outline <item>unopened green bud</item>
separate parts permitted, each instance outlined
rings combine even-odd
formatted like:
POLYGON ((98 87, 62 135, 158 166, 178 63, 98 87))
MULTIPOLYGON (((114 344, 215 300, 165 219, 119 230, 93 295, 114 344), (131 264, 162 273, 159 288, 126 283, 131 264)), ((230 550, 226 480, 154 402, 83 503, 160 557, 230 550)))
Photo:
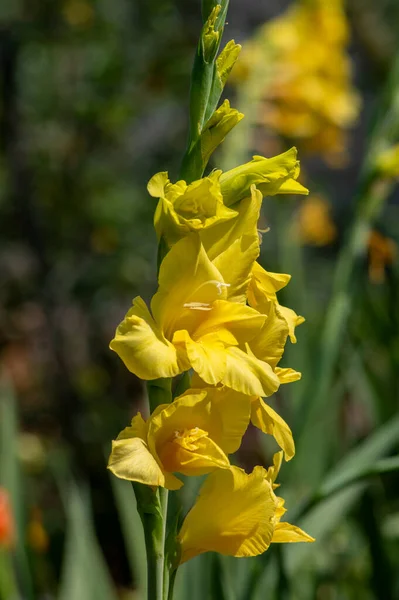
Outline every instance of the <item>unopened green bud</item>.
POLYGON ((212 116, 205 125, 200 138, 201 152, 203 163, 206 165, 211 155, 220 144, 222 143, 226 136, 236 124, 240 122, 244 115, 237 110, 230 107, 230 102, 226 99, 220 107, 214 112, 212 116))
POLYGON ((216 5, 213 9, 209 17, 204 25, 201 37, 202 46, 203 58, 206 63, 210 63, 214 59, 219 47, 220 31, 215 29, 216 21, 221 9, 220 5, 216 5))
POLYGON ((241 50, 241 45, 235 43, 233 39, 226 44, 216 61, 216 69, 222 88, 223 88, 230 73, 236 61, 241 50))
POLYGON ((220 183, 225 205, 230 206, 250 195, 250 190, 252 185, 256 185, 257 189, 261 192, 263 196, 270 196, 278 194, 308 194, 308 190, 296 181, 299 175, 300 171, 299 161, 297 159, 297 151, 294 147, 284 153, 272 158, 267 158, 260 156, 254 156, 251 161, 233 169, 223 173, 220 178, 220 183))

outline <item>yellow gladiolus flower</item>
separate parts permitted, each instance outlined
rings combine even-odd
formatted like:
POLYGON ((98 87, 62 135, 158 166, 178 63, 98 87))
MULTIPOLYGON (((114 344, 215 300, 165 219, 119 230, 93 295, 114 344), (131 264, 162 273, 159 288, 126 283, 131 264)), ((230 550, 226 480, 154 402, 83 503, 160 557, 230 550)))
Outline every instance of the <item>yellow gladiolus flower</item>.
POLYGON ((220 184, 224 202, 226 206, 230 206, 249 195, 251 186, 255 184, 263 196, 272 196, 278 194, 308 194, 308 190, 297 181, 300 171, 299 161, 297 159, 297 151, 294 147, 289 150, 279 155, 272 158, 267 158, 260 156, 254 156, 251 161, 225 172, 220 175, 220 184))
MULTIPOLYGON (((308 194, 308 190, 296 181, 299 174, 299 166, 296 149, 292 148, 286 152, 273 158, 254 156, 252 161, 228 171, 215 170, 210 175, 188 185, 182 180, 172 184, 169 179, 167 172, 161 172, 153 176, 146 187, 151 196, 159 199, 154 218, 154 224, 159 241, 162 237, 170 247, 183 237, 194 231, 199 233, 204 240, 208 234, 213 240, 220 240, 220 244, 225 244, 223 230, 234 231, 238 228, 246 229, 246 220, 242 216, 242 212, 248 212, 248 206, 241 208, 242 202, 254 195, 256 186, 260 197, 259 210, 263 196, 281 194, 308 194)), ((232 119, 241 118, 225 102, 215 113, 209 122, 211 128, 203 131, 202 150, 206 155, 210 153, 219 135, 225 135, 224 129, 232 119), (213 132, 212 127, 220 128, 219 134, 213 132)), ((208 253, 210 245, 203 241, 208 253)))
POLYGON ((154 218, 154 224, 158 239, 164 238, 168 246, 172 246, 180 239, 193 231, 197 232, 212 226, 219 222, 223 222, 236 217, 237 213, 224 205, 219 183, 220 171, 216 171, 209 176, 187 185, 185 181, 181 180, 174 184, 170 182, 167 172, 162 172, 153 176, 149 182, 147 188, 150 195, 159 199, 154 218))
MULTIPOLYGON (((110 346, 120 357, 131 372, 143 379, 149 380, 165 377, 172 377, 191 368, 209 385, 223 384, 235 390, 249 395, 268 396, 279 388, 279 379, 268 363, 254 357, 248 349, 248 342, 259 332, 265 321, 265 316, 243 304, 227 300, 229 285, 238 289, 239 282, 232 283, 226 282, 218 269, 209 259, 197 234, 192 234, 174 245, 161 264, 159 275, 159 288, 151 302, 151 313, 141 298, 135 298, 132 307, 118 328, 110 346)), ((247 260, 244 252, 243 257, 238 255, 236 261, 247 260)))
POLYGON ((312 542, 313 538, 298 528, 286 523, 279 522, 284 513, 283 500, 277 497, 273 490, 276 473, 272 469, 270 473, 262 467, 256 466, 251 474, 247 474, 241 469, 235 466, 225 470, 218 470, 209 475, 201 489, 197 501, 185 519, 178 537, 181 545, 181 564, 204 552, 213 551, 226 555, 239 557, 256 556, 266 551, 272 542, 312 542))
POLYGON ((159 406, 145 423, 140 414, 133 418, 131 426, 122 431, 113 445, 108 467, 117 477, 153 486, 162 486, 171 489, 178 489, 184 484, 172 474, 176 472, 186 475, 198 476, 208 473, 217 468, 226 468, 230 467, 227 454, 237 451, 249 421, 250 405, 246 396, 238 395, 233 404, 226 395, 215 401, 210 390, 190 390, 170 404, 159 406))

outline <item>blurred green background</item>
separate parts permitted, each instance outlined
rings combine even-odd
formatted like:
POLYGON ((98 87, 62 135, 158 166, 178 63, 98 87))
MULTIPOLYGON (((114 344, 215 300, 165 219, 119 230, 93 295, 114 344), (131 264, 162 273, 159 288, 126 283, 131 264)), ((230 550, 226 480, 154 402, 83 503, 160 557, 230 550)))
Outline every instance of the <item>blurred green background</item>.
MULTIPOLYGON (((0 551, 0 597, 75 600, 143 599, 143 541, 130 484, 112 480, 105 468, 111 442, 138 409, 146 411, 143 387, 107 346, 134 295, 149 299, 156 287, 156 239, 152 224, 155 202, 146 192, 146 182, 156 171, 167 170, 175 181, 187 138, 190 71, 201 25, 200 0, 2 0, 0 16, 0 483, 9 493, 14 514, 17 543, 0 551)), ((304 373, 301 381, 285 387, 272 401, 293 429, 298 455, 281 472, 282 493, 290 509, 288 517, 318 539, 312 546, 272 550, 259 559, 228 559, 205 554, 183 568, 177 586, 176 598, 243 600, 253 598, 342 600, 399 598, 399 475, 395 472, 399 447, 398 393, 399 387, 399 274, 397 258, 399 207, 393 180, 376 189, 370 162, 377 151, 399 142, 399 63, 395 58, 399 25, 399 6, 396 0, 348 0, 347 7, 354 84, 363 100, 359 118, 348 134, 348 161, 335 169, 319 156, 299 150, 305 185, 328 204, 335 234, 321 244, 306 233, 309 220, 319 231, 326 225, 317 212, 304 213, 302 198, 265 199, 262 218, 271 231, 263 236, 262 263, 268 270, 288 272, 293 278, 280 300, 307 318, 298 331, 298 345, 287 348, 284 363, 304 373)), ((231 0, 225 38, 242 42, 257 35, 257 28, 293 4, 281 1, 231 0)), ((213 166, 235 167, 234 158, 263 152, 270 130, 254 126, 254 136, 239 124, 236 137, 212 158, 213 166)), ((270 465, 274 446, 250 428, 238 458, 241 466, 270 465)), ((225 94, 238 109, 249 108, 245 82, 239 82, 225 94)), ((282 150, 298 140, 283 138, 278 143, 282 150)))

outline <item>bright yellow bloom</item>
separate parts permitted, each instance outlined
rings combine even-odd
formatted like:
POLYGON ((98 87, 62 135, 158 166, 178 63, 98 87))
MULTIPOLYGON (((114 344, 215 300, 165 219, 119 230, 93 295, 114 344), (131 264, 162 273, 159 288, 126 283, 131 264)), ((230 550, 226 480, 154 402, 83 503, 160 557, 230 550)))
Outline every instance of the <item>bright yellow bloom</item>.
POLYGON ((167 172, 162 172, 154 175, 148 184, 148 190, 151 196, 159 198, 159 202, 154 215, 154 224, 158 239, 164 238, 169 247, 183 237, 194 231, 198 232, 214 225, 218 222, 223 222, 235 217, 237 213, 224 205, 219 183, 220 171, 216 171, 209 176, 187 185, 185 181, 181 180, 174 184, 170 183, 167 172))
POLYGON ((227 454, 237 451, 249 422, 250 404, 247 397, 238 393, 232 403, 226 394, 215 399, 212 390, 190 390, 170 404, 158 406, 146 423, 139 413, 132 421, 131 426, 124 429, 113 444, 108 467, 117 477, 153 486, 162 486, 171 489, 179 489, 183 484, 173 473, 195 476, 206 474, 217 468, 226 468, 230 467, 227 454))
POLYGON ((297 151, 294 147, 289 150, 279 155, 272 158, 267 158, 260 156, 254 156, 251 161, 221 174, 220 179, 220 184, 224 202, 227 206, 231 206, 243 198, 248 196, 250 191, 251 186, 255 184, 263 196, 273 196, 277 194, 308 194, 308 190, 297 181, 300 171, 299 161, 297 159, 297 151))
POLYGON ((300 241, 304 244, 319 246, 324 246, 330 244, 337 237, 337 230, 331 215, 331 208, 328 202, 324 197, 317 195, 312 195, 307 198, 300 204, 298 215, 298 220, 295 226, 297 230, 300 241))
MULTIPOLYGON (((151 302, 151 314, 141 298, 135 298, 132 307, 118 328, 110 346, 120 357, 131 372, 143 379, 149 380, 165 377, 172 377, 191 368, 209 385, 223 384, 235 390, 249 395, 268 396, 277 390, 280 382, 270 365, 252 355, 248 348, 248 342, 255 337, 265 322, 265 316, 244 304, 227 300, 229 287, 239 293, 240 281, 226 281, 219 270, 209 259, 197 234, 192 234, 174 245, 161 264, 159 275, 159 288, 151 302)), ((245 251, 237 256, 234 271, 240 273, 239 263, 248 261, 245 251)), ((250 245, 247 250, 253 252, 250 245)), ((223 262, 219 256, 219 265, 223 262)))
MULTIPOLYGON (((159 239, 163 238, 169 247, 191 232, 198 232, 211 259, 217 254, 210 252, 211 244, 205 241, 208 235, 215 241, 219 239, 219 246, 227 249, 226 231, 234 231, 238 228, 247 230, 246 221, 242 214, 248 210, 248 206, 240 207, 243 202, 251 203, 250 197, 255 195, 254 184, 258 188, 260 197, 259 210, 263 196, 282 194, 307 194, 308 190, 296 181, 299 174, 299 166, 296 149, 292 148, 286 152, 273 158, 256 156, 250 162, 223 173, 219 170, 213 171, 210 175, 188 185, 182 180, 174 184, 170 182, 167 172, 162 172, 153 176, 148 184, 148 190, 151 196, 159 199, 154 218, 154 225, 159 239)), ((224 103, 215 113, 210 121, 223 130, 224 124, 229 122, 232 117, 230 107, 224 103)), ((215 131, 206 129, 203 134, 202 147, 204 152, 209 152, 215 140, 215 131)))
POLYGON ((273 490, 276 470, 267 471, 258 465, 249 475, 237 467, 213 472, 207 479, 202 487, 197 501, 185 519, 178 537, 181 545, 181 564, 206 551, 213 551, 237 557, 256 556, 266 551, 272 542, 310 542, 315 540, 299 528, 279 521, 284 513, 283 500, 277 497, 273 490))
POLYGON ((314 0, 310 2, 301 2, 290 8, 281 16, 265 24, 251 44, 245 48, 234 71, 238 79, 247 77, 262 102, 259 123, 270 127, 283 136, 293 139, 304 150, 324 155, 331 163, 340 164, 347 145, 346 130, 354 124, 358 116, 361 102, 358 94, 351 83, 351 62, 347 53, 348 27, 342 0, 314 0), (264 89, 258 87, 261 78, 265 81, 264 89), (251 73, 257 74, 252 83, 251 73))

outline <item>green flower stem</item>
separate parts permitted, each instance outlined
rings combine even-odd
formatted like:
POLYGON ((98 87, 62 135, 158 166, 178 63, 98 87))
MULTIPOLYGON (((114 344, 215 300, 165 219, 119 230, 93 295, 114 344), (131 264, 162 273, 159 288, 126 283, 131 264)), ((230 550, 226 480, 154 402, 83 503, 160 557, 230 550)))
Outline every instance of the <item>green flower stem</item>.
MULTIPOLYGON (((161 487, 154 489, 148 486, 133 482, 133 487, 137 502, 137 508, 143 525, 147 559, 147 600, 164 600, 164 580, 165 548, 168 496, 168 491, 161 487)), ((147 382, 148 399, 151 414, 160 404, 170 403, 172 399, 171 385, 172 381, 169 377, 147 382)))
POLYGON ((137 502, 138 511, 143 525, 147 559, 147 600, 163 600, 164 596, 164 566, 165 556, 164 551, 166 524, 166 517, 168 497, 168 491, 160 487, 155 490, 145 485, 138 483, 132 483, 137 502))
POLYGON ((170 573, 169 582, 169 588, 165 600, 173 600, 174 588, 175 581, 177 573, 177 568, 170 573))
POLYGON ((170 378, 164 378, 162 379, 158 379, 147 382, 147 389, 150 411, 151 414, 160 404, 167 404, 172 402, 172 389, 171 391, 172 379, 170 378))
MULTIPOLYGON (((202 4, 202 10, 204 21, 204 26, 200 36, 194 61, 191 79, 190 98, 190 127, 187 147, 180 171, 180 177, 189 183, 202 177, 204 165, 194 150, 195 146, 199 140, 210 109, 214 108, 215 100, 215 84, 214 75, 216 67, 216 60, 224 28, 229 0, 205 0, 202 4), (208 30, 208 18, 211 12, 216 6, 220 6, 219 13, 213 26, 208 30)), ((220 94, 216 94, 216 101, 220 94)))

